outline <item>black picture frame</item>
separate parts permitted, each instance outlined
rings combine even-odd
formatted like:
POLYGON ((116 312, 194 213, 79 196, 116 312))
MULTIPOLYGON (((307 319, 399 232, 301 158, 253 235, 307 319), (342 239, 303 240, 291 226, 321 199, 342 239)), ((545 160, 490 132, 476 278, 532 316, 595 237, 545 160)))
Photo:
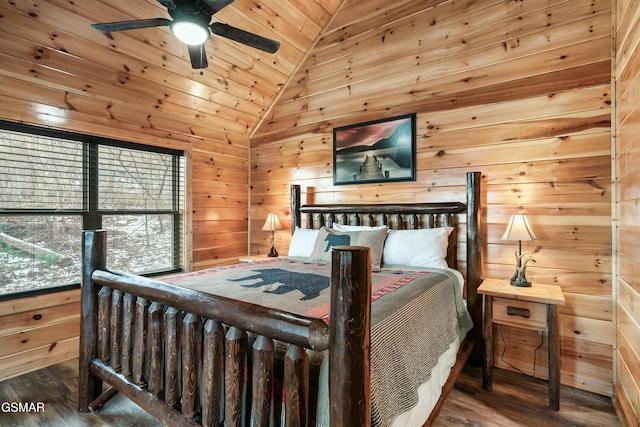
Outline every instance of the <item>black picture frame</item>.
POLYGON ((334 185, 395 182, 402 181, 416 181, 416 113, 404 115, 335 128, 333 130, 333 171, 334 185))

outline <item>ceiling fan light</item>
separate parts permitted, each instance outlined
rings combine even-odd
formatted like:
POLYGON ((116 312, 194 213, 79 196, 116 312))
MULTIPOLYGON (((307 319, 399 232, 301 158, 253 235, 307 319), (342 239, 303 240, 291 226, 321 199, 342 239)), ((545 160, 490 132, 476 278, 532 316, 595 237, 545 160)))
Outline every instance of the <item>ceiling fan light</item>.
POLYGON ((195 23, 187 21, 180 21, 176 22, 174 21, 171 26, 171 30, 179 40, 188 45, 199 45, 207 41, 210 35, 208 28, 203 27, 195 23))

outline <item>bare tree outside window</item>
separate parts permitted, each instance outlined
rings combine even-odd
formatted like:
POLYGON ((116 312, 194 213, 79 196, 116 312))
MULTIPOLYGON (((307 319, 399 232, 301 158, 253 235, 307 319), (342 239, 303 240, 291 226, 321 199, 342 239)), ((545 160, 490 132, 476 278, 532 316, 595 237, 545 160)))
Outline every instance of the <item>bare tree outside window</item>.
POLYGON ((180 213, 183 206, 184 170, 184 158, 173 153, 148 151, 116 145, 97 144, 97 157, 93 160, 87 154, 88 142, 5 130, 0 130, 0 170, 3 177, 0 181, 0 295, 50 288, 79 282, 80 268, 81 233, 87 217, 92 217, 89 223, 101 223, 110 235, 109 264, 111 268, 140 272, 171 270, 179 267, 180 260, 175 258, 180 229, 180 213), (92 208, 87 202, 90 198, 88 192, 93 192, 92 197, 97 197, 97 208, 92 208), (88 169, 97 171, 97 180, 87 174, 88 169), (95 161, 93 166, 86 163, 95 161))

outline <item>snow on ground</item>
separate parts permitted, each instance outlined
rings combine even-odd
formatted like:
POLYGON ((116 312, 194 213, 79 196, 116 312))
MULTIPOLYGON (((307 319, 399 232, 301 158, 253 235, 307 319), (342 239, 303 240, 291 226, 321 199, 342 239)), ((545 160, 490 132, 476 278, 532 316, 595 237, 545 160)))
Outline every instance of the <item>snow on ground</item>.
MULTIPOLYGON (((50 257, 38 256, 0 244, 0 295, 27 291, 80 282, 81 266, 81 233, 77 232, 65 237, 66 241, 54 238, 55 233, 40 233, 45 240, 33 243, 37 246, 53 250, 67 257, 61 262, 56 262, 50 257)), ((150 271, 172 267, 171 250, 172 231, 170 226, 162 225, 157 217, 142 217, 128 216, 111 223, 107 233, 108 259, 108 268, 131 272, 150 271)))

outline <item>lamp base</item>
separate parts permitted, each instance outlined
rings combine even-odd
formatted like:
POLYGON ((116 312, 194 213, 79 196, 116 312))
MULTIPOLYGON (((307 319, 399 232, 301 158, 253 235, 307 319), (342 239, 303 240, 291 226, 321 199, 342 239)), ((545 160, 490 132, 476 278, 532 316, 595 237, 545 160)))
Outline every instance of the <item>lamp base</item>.
POLYGON ((532 286, 531 282, 530 282, 525 279, 524 281, 511 279, 510 283, 512 286, 521 287, 530 287, 532 286))
POLYGON ((530 287, 532 286, 531 282, 526 279, 525 274, 525 268, 523 267, 517 267, 515 272, 510 281, 511 286, 522 287, 530 287))
POLYGON ((516 270, 514 274, 511 278, 510 283, 512 286, 521 287, 530 287, 533 285, 528 281, 525 276, 526 265, 531 258, 527 259, 523 262, 523 258, 528 252, 522 254, 521 242, 519 239, 518 244, 518 249, 515 254, 516 262, 516 270))
POLYGON ((274 246, 271 246, 271 248, 269 254, 266 256, 271 257, 277 257, 279 256, 277 251, 276 250, 274 246))

